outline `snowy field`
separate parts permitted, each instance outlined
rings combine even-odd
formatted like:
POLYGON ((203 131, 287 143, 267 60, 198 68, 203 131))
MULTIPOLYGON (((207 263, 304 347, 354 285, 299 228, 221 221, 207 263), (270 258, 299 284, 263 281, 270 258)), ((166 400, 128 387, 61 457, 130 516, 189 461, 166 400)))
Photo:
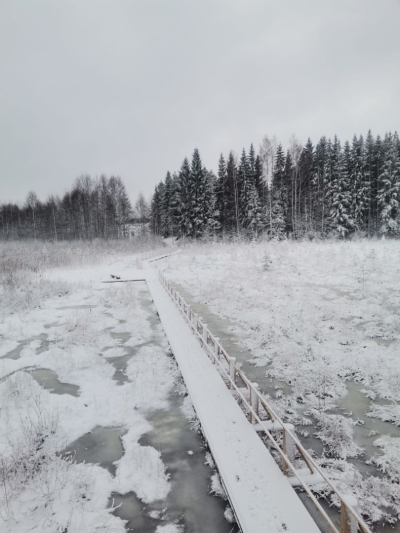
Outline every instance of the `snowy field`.
POLYGON ((400 296, 398 288, 400 269, 400 243, 396 241, 364 241, 360 242, 326 242, 188 245, 177 255, 164 259, 158 263, 168 278, 184 291, 184 297, 202 310, 211 330, 221 337, 228 332, 231 336, 231 350, 240 348, 244 367, 251 367, 261 383, 269 382, 263 387, 286 420, 295 424, 299 436, 335 480, 343 492, 356 494, 363 514, 380 529, 384 522, 396 523, 400 516, 400 353, 400 296))
MULTIPOLYGON (((210 455, 199 432, 194 412, 144 282, 105 285, 99 282, 113 274, 128 273, 140 266, 141 260, 132 251, 106 245, 87 250, 84 245, 12 245, 0 247, 1 302, 0 344, 0 530, 5 533, 24 533, 30 531, 53 533, 146 531, 161 533, 200 532, 205 523, 208 531, 222 532, 237 531, 226 519, 232 514, 224 499, 210 494, 224 495, 210 455)), ((147 251, 147 244, 137 251, 147 251)))

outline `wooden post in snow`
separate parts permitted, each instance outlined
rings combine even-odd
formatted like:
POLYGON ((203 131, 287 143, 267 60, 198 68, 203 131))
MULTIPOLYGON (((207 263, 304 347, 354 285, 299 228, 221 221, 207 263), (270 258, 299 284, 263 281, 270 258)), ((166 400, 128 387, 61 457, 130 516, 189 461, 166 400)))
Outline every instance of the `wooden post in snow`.
MULTIPOLYGON (((251 383, 250 386, 250 400, 251 406, 253 410, 257 415, 258 417, 259 411, 259 398, 257 393, 260 386, 256 383, 251 383)), ((250 419, 251 423, 255 424, 256 420, 251 411, 250 414, 250 419)))
POLYGON ((233 388, 233 384, 232 383, 235 383, 235 366, 236 358, 234 357, 229 357, 229 372, 230 378, 232 382, 229 382, 229 388, 231 389, 233 388))
MULTIPOLYGON (((294 441, 287 431, 288 430, 294 433, 295 429, 292 424, 284 424, 283 435, 283 451, 292 465, 295 458, 295 454, 296 446, 294 441)), ((283 471, 286 476, 290 476, 290 468, 284 459, 283 461, 283 471)))
POLYGON ((203 331, 202 329, 203 339, 204 344, 206 347, 208 343, 208 339, 207 324, 205 323, 203 323, 203 331))
POLYGON ((215 363, 219 358, 219 340, 221 340, 217 337, 214 337, 214 358, 213 362, 215 363))
POLYGON ((357 533, 358 527, 358 521, 349 510, 349 507, 353 508, 358 513, 358 502, 356 498, 352 495, 345 495, 343 500, 341 502, 341 533, 357 533))

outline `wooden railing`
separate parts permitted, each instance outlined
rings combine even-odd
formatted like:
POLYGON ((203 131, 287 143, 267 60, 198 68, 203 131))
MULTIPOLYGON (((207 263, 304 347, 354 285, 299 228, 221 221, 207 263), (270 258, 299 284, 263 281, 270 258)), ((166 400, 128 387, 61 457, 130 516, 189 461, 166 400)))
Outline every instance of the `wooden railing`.
POLYGON ((292 486, 302 487, 334 533, 355 533, 359 529, 365 533, 372 532, 357 511, 357 500, 351 495, 342 494, 301 444, 296 436, 293 424, 285 424, 278 415, 273 407, 260 392, 256 383, 252 383, 241 370, 234 357, 230 357, 218 339, 208 330, 207 326, 185 301, 160 270, 157 270, 158 277, 169 295, 174 301, 213 363, 217 365, 221 375, 228 387, 233 391, 243 410, 257 432, 265 436, 280 456, 282 471, 288 478, 292 486), (340 532, 312 492, 310 485, 321 484, 327 484, 340 500, 340 532), (293 465, 297 451, 306 465, 306 469, 298 469, 293 465), (282 447, 270 432, 279 430, 283 432, 282 447), (242 382, 243 387, 237 386, 237 378, 242 382))

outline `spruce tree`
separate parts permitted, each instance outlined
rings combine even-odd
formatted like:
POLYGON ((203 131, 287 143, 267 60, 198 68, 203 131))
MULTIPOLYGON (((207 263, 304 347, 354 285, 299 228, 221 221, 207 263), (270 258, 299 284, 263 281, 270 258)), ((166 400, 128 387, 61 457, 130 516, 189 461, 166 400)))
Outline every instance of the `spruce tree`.
POLYGON ((227 175, 226 182, 226 191, 225 198, 226 196, 225 213, 225 226, 227 233, 238 236, 240 232, 239 209, 239 188, 238 171, 234 154, 231 150, 228 157, 226 171, 227 175))
POLYGON ((272 178, 272 193, 271 224, 270 233, 273 238, 282 239, 286 236, 286 227, 285 212, 286 203, 285 172, 285 156, 281 144, 279 144, 276 153, 272 178))
POLYGON ((204 235, 206 231, 208 222, 210 215, 210 197, 206 174, 202 166, 201 158, 198 149, 194 149, 190 171, 189 191, 190 211, 189 216, 191 223, 191 227, 189 235, 194 238, 198 238, 204 235))
POLYGON ((247 235, 253 238, 258 238, 259 235, 263 228, 263 218, 261 205, 259 195, 254 185, 251 189, 248 200, 248 204, 246 214, 245 226, 247 235))
POLYGON ((364 179, 366 188, 366 205, 364 215, 364 222, 368 237, 372 236, 373 228, 373 209, 374 201, 373 194, 376 189, 375 180, 376 176, 374 166, 375 142, 370 129, 369 129, 365 142, 363 156, 364 179))
POLYGON ((293 164, 291 155, 288 149, 286 154, 285 163, 284 174, 283 197, 284 202, 283 205, 284 209, 285 227, 285 231, 287 235, 293 232, 294 227, 293 220, 294 213, 293 182, 293 164))
POLYGON ((314 221, 313 217, 314 209, 314 196, 313 192, 314 170, 314 148, 310 138, 306 144, 302 151, 300 158, 299 167, 300 181, 302 184, 302 188, 303 194, 301 200, 301 211, 303 219, 304 229, 307 231, 314 231, 314 221))
POLYGON ((316 228, 323 237, 325 235, 327 214, 326 203, 326 177, 325 173, 326 171, 327 151, 328 143, 325 136, 320 139, 320 140, 315 149, 314 162, 315 160, 313 182, 314 200, 314 211, 313 216, 316 223, 316 228))
POLYGON ((329 223, 330 227, 336 234, 342 238, 347 237, 355 228, 355 224, 351 214, 351 200, 349 164, 350 156, 350 147, 347 142, 343 153, 335 136, 334 147, 335 145, 331 171, 331 178, 329 190, 330 200, 330 216, 329 223))
POLYGON ((191 197, 190 184, 191 178, 189 160, 185 158, 181 166, 176 185, 174 204, 176 209, 178 207, 177 202, 179 202, 179 213, 177 218, 180 236, 192 236, 192 228, 191 211, 192 207, 191 202, 191 197))
POLYGON ((380 211, 381 226, 379 231, 384 235, 392 236, 397 234, 399 230, 399 222, 398 218, 399 214, 400 173, 400 159, 396 142, 392 135, 388 134, 385 140, 386 150, 384 162, 381 175, 379 176, 379 180, 381 187, 378 193, 378 200, 380 211))
POLYGON ((368 192, 366 184, 364 169, 364 164, 365 160, 364 155, 364 141, 362 135, 358 139, 355 135, 353 138, 351 150, 351 159, 350 182, 352 198, 352 215, 357 229, 364 230, 364 223, 365 213, 368 209, 368 192))
POLYGON ((227 204, 227 172, 225 160, 222 153, 220 155, 218 167, 218 175, 215 186, 215 208, 214 212, 219 224, 219 228, 223 236, 226 234, 227 230, 226 210, 227 204))
POLYGON ((164 237, 168 237, 173 235, 172 205, 173 203, 173 185, 172 178, 169 171, 167 173, 164 186, 162 202, 162 219, 163 233, 164 237))
MULTIPOLYGON (((336 136, 335 135, 333 143, 328 139, 325 175, 326 184, 325 189, 325 201, 328 211, 332 208, 334 195, 337 187, 337 182, 341 173, 340 169, 341 163, 341 146, 336 136)), ((332 216, 328 217, 326 228, 329 231, 330 222, 332 222, 332 216)))
POLYGON ((238 170, 239 202, 239 214, 240 224, 242 228, 246 227, 248 219, 248 206, 251 188, 252 186, 252 179, 250 165, 245 150, 243 148, 238 170))
POLYGON ((164 186, 162 182, 155 187, 155 191, 152 198, 151 207, 151 229, 152 233, 156 235, 160 235, 163 233, 162 220, 162 200, 163 188, 164 186))
POLYGON ((206 188, 205 203, 206 225, 206 230, 207 234, 215 239, 216 236, 220 234, 221 228, 219 213, 217 205, 217 190, 219 186, 219 180, 212 171, 208 171, 208 170, 204 168, 204 172, 206 177, 206 188))
POLYGON ((262 163, 261 159, 259 155, 257 155, 255 160, 254 171, 254 182, 256 190, 257 190, 260 201, 262 208, 265 208, 267 201, 267 184, 266 184, 263 172, 262 163))

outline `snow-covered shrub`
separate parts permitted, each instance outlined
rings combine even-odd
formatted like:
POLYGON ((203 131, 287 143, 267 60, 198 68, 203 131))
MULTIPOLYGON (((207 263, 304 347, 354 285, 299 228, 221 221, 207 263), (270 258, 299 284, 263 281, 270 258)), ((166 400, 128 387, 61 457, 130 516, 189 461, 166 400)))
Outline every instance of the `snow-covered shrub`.
POLYGON ((267 253, 267 254, 264 255, 263 260, 263 270, 266 271, 270 270, 272 267, 272 263, 273 263, 271 255, 267 253))
MULTIPOLYGON (((330 459, 325 459, 317 461, 323 468, 342 494, 351 494, 358 500, 360 511, 363 516, 372 522, 384 522, 395 523, 400 516, 400 486, 385 478, 380 478, 373 476, 364 477, 353 464, 351 464, 344 460, 330 459)), ((333 504, 340 509, 340 501, 334 493, 330 493, 330 498, 333 504)))
POLYGON ((354 422, 340 415, 328 415, 324 413, 322 414, 317 414, 317 425, 319 429, 316 435, 328 448, 329 454, 338 458, 345 459, 348 457, 355 457, 363 451, 353 440, 353 428, 354 422))
POLYGON ((374 445, 382 449, 382 454, 376 455, 372 458, 371 462, 377 465, 380 470, 389 476, 392 481, 396 483, 400 483, 400 438, 395 438, 385 435, 374 441, 374 445))

